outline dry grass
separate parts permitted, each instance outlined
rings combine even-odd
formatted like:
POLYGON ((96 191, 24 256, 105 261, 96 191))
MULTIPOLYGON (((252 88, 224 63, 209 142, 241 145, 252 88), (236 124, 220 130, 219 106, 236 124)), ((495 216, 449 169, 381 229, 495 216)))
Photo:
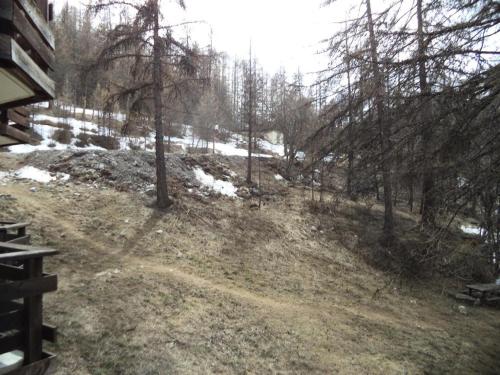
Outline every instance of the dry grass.
MULTIPOLYGON (((48 261, 47 267, 59 274, 60 290, 46 298, 46 320, 57 325, 61 333, 59 343, 51 349, 59 354, 55 374, 277 373, 410 374, 426 373, 481 374, 495 373, 499 367, 498 348, 499 310, 472 307, 466 316, 457 313, 455 302, 441 295, 440 288, 431 284, 400 287, 398 283, 389 284, 391 278, 366 264, 358 252, 368 246, 369 235, 360 236, 366 221, 378 222, 377 206, 369 208, 372 217, 360 218, 356 206, 340 208, 328 227, 312 215, 300 189, 289 189, 287 196, 278 196, 260 210, 250 210, 247 201, 222 199, 201 202, 180 194, 174 210, 162 214, 146 207, 139 196, 107 189, 94 189, 85 185, 41 186, 36 194, 29 191, 31 184, 16 182, 0 187, 2 192, 18 197, 17 201, 0 201, 3 216, 33 220, 31 230, 35 243, 48 244, 61 250, 62 254, 48 261)), ((12 160, 0 156, 0 165, 12 165, 12 160)))

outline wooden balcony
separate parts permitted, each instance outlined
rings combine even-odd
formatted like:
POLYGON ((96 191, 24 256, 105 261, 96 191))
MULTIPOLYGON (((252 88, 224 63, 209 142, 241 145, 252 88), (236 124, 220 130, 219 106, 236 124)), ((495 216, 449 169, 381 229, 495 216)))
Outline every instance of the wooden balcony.
POLYGON ((48 75, 49 70, 53 69, 55 60, 54 47, 54 37, 47 21, 47 15, 41 10, 47 8, 41 7, 31 0, 1 0, 0 5, 0 109, 43 101, 52 99, 55 94, 55 85, 48 75))
MULTIPOLYGON (((42 342, 45 340, 54 342, 56 337, 56 331, 54 327, 43 324, 43 294, 57 290, 57 276, 43 272, 43 261, 44 257, 58 254, 55 250, 25 245, 29 240, 26 231, 27 223, 0 222, 0 241, 6 242, 0 242, 0 355, 8 355, 16 359, 7 370, 9 375, 44 374, 54 356, 43 351, 42 342)), ((0 362, 0 374, 5 369, 0 362)))

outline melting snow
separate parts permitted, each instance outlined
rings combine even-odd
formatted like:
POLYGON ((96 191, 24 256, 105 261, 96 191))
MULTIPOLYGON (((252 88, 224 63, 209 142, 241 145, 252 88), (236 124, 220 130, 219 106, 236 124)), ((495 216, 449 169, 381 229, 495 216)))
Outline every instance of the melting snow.
POLYGON ((469 234, 478 235, 482 235, 484 232, 483 228, 477 226, 471 225, 461 225, 460 228, 464 233, 469 234))
POLYGON ((6 178, 6 176, 7 178, 9 174, 8 172, 0 171, 0 182, 6 178))
POLYGON ((61 173, 52 174, 45 170, 42 170, 32 166, 25 166, 16 171, 10 172, 0 172, 0 180, 12 177, 23 179, 28 179, 39 182, 43 183, 47 183, 56 180, 66 181, 71 177, 67 174, 61 173))
POLYGON ((281 144, 275 144, 270 142, 266 140, 259 140, 259 146, 263 149, 267 151, 269 151, 280 156, 284 156, 284 146, 281 144))
POLYGON ((197 180, 202 184, 202 186, 206 187, 216 192, 218 192, 229 197, 236 197, 236 193, 237 189, 231 182, 215 179, 212 175, 206 173, 199 167, 195 167, 193 171, 197 180))
POLYGON ((8 352, 0 355, 0 373, 3 374, 8 373, 13 370, 20 368, 22 365, 24 354, 22 351, 16 350, 14 351, 8 352))
MULTIPOLYGON (((40 150, 54 150, 81 149, 76 144, 78 140, 76 137, 82 133, 87 133, 98 134, 99 128, 97 124, 90 121, 79 120, 71 117, 57 117, 39 113, 34 115, 32 129, 42 137, 42 141, 37 145, 22 144, 9 147, 9 151, 13 153, 28 153, 40 150), (58 142, 53 139, 54 134, 59 128, 49 124, 65 124, 70 129, 74 136, 69 144, 63 144, 58 142), (45 121, 49 125, 43 124, 45 121)), ((209 142, 208 149, 214 148, 216 153, 228 156, 237 156, 248 157, 248 152, 246 148, 241 148, 242 141, 245 137, 237 133, 233 133, 230 140, 226 143, 218 142, 213 143, 209 142)), ((181 146, 184 151, 189 147, 193 147, 200 143, 200 139, 194 135, 192 127, 188 125, 182 125, 184 136, 178 137, 171 137, 171 142, 181 146)), ((131 145, 144 150, 146 142, 153 142, 155 135, 153 131, 145 137, 117 137, 121 150, 129 150, 131 145)), ((263 150, 280 156, 284 155, 282 144, 275 144, 261 138, 259 145, 263 150)), ((259 154, 255 153, 251 156, 271 158, 271 154, 259 154)), ((98 149, 103 150, 103 148, 94 145, 90 145, 83 148, 86 149, 98 149)), ((123 120, 125 116, 119 112, 113 115, 119 120, 123 120)), ((82 108, 76 108, 76 113, 90 113, 82 108)), ((73 107, 64 107, 63 109, 73 111, 73 107)))

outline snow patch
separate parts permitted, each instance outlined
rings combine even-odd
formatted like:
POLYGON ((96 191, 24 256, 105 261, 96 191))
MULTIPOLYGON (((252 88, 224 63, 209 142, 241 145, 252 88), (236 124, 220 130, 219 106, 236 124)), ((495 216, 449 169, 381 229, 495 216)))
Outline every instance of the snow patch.
MULTIPOLYGON (((36 113, 33 117, 32 129, 40 135, 42 139, 39 145, 22 144, 9 147, 8 150, 13 153, 29 153, 41 150, 63 150, 86 149, 104 150, 103 148, 93 145, 82 147, 77 146, 78 142, 78 136, 83 133, 94 134, 99 134, 99 127, 96 123, 89 121, 79 120, 70 116, 54 116, 41 113, 36 113), (59 130, 61 125, 66 125, 64 126, 74 134, 69 144, 62 144, 53 139, 55 132, 59 130)), ((216 153, 228 156, 235 156, 248 157, 248 152, 247 147, 241 148, 246 138, 242 135, 237 133, 231 133, 228 142, 217 142, 208 144, 209 149, 214 149, 216 153)), ((155 133, 151 132, 144 137, 117 137, 121 150, 140 149, 146 149, 151 152, 155 150, 145 147, 154 142, 155 133)), ((195 147, 201 143, 201 140, 194 133, 191 125, 182 124, 183 136, 175 137, 171 137, 170 140, 173 144, 179 145, 185 152, 189 147, 195 147)), ((279 143, 273 143, 268 140, 259 139, 259 146, 267 153, 253 153, 252 157, 262 157, 271 158, 273 155, 284 156, 283 145, 279 143)), ((88 114, 89 111, 82 108, 75 108, 71 106, 63 106, 63 110, 70 111, 69 113, 88 114)), ((120 112, 113 115, 117 120, 123 120, 127 117, 120 112)), ((44 102, 43 107, 48 106, 44 102)))
POLYGON ((463 232, 467 234, 477 235, 481 236, 484 232, 484 229, 480 227, 472 225, 461 225, 460 228, 462 231, 463 232))
POLYGON ((270 141, 260 139, 258 142, 260 147, 265 150, 269 152, 271 152, 278 155, 282 157, 284 156, 284 148, 283 144, 268 142, 270 141))
POLYGON ((71 177, 67 174, 61 173, 52 174, 46 170, 42 170, 32 166, 25 166, 16 171, 13 172, 13 174, 7 174, 12 175, 17 178, 24 179, 28 179, 39 182, 43 183, 47 183, 56 180, 66 181, 71 177))
POLYGON ((12 371, 21 367, 23 362, 24 356, 24 352, 17 350, 9 352, 0 355, 0 374, 6 374, 12 371))
POLYGON ((279 174, 277 174, 273 177, 278 181, 281 181, 285 179, 279 174))
POLYGON ((230 197, 237 197, 236 193, 237 189, 231 182, 215 179, 212 175, 205 173, 199 166, 193 169, 196 178, 203 186, 208 188, 223 195, 230 197))

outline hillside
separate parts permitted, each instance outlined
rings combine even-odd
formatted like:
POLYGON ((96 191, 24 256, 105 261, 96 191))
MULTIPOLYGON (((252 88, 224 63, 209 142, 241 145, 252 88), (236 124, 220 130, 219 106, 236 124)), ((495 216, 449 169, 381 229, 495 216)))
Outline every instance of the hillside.
MULTIPOLYGON (((60 327, 59 343, 51 349, 58 354, 55 374, 269 373, 416 374, 420 373, 495 374, 500 366, 498 349, 499 309, 467 307, 463 315, 456 302, 443 293, 452 281, 436 280, 402 283, 365 262, 362 255, 372 250, 365 232, 381 228, 381 207, 376 203, 367 222, 365 206, 333 196, 325 197, 335 209, 321 221, 311 210, 309 192, 278 177, 277 163, 269 158, 262 160, 263 206, 257 210, 258 198, 245 192, 235 196, 218 189, 214 181, 228 181, 237 191, 245 172, 245 158, 225 155, 169 156, 172 193, 176 203, 168 213, 153 210, 147 186, 153 178, 153 170, 136 166, 144 170, 144 189, 135 179, 135 163, 148 164, 148 152, 132 151, 69 150, 26 154, 0 153, 0 209, 3 216, 32 221, 33 243, 49 245, 62 251, 60 255, 48 261, 47 268, 59 275, 59 290, 45 298, 45 320, 60 327), (120 166, 126 156, 130 159, 130 180, 118 180, 106 165, 120 166), (38 167, 23 174, 12 172, 28 165, 38 167), (212 184, 203 184, 204 176, 213 176, 212 184), (22 177, 38 178, 39 182, 22 177)), ((407 212, 395 212, 413 226, 417 219, 407 212)))

